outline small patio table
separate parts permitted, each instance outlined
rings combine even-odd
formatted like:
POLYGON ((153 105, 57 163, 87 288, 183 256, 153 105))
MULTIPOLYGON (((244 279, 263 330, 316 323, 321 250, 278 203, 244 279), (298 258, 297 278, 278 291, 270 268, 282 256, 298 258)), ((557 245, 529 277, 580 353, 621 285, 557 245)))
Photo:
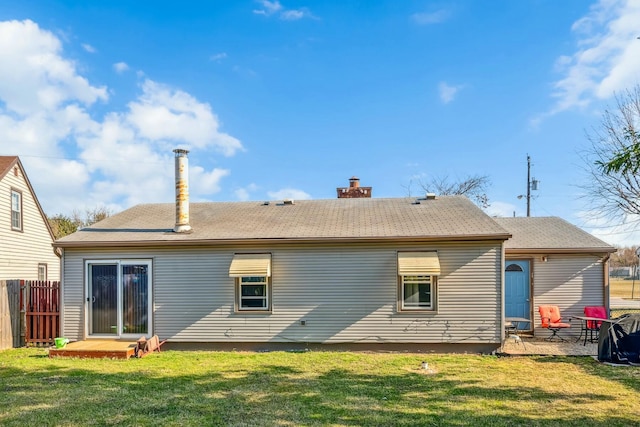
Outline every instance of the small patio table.
POLYGON ((522 323, 530 323, 531 321, 530 319, 522 317, 505 317, 505 339, 510 336, 514 336, 517 341, 521 342, 518 332, 522 323))
POLYGON ((595 329, 591 328, 588 328, 588 321, 601 322, 610 321, 611 319, 595 317, 583 316, 571 316, 570 320, 571 319, 575 319, 580 320, 581 324, 581 328, 580 335, 576 341, 579 342, 584 334, 584 340, 583 345, 586 346, 587 338, 591 343, 598 341, 599 337, 599 327, 595 329), (595 331, 595 337, 593 336, 595 331))

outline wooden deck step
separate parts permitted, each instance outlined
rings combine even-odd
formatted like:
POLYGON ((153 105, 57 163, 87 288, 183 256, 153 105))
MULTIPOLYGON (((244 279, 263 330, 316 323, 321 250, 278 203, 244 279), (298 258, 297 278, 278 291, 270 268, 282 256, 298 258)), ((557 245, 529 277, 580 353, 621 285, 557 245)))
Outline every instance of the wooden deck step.
POLYGON ((104 358, 127 359, 135 355, 135 351, 137 343, 133 341, 95 339, 97 340, 88 340, 72 342, 68 343, 65 347, 60 349, 53 347, 49 348, 49 357, 65 357, 88 358, 104 358))

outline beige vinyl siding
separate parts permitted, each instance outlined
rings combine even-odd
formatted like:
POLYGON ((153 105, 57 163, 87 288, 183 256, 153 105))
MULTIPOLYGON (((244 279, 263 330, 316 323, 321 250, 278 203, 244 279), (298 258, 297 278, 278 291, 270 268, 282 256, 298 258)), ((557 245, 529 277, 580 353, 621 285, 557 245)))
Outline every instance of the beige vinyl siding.
POLYGON ((34 198, 20 169, 19 175, 15 176, 12 168, 0 181, 0 280, 11 279, 38 280, 38 264, 47 264, 47 272, 48 280, 60 280, 60 260, 53 251, 52 240, 47 227, 34 198), (11 189, 19 190, 22 196, 22 231, 16 231, 11 228, 11 189))
POLYGON ((84 315, 86 295, 84 281, 84 266, 82 259, 74 256, 69 257, 68 252, 64 252, 62 259, 62 267, 63 275, 61 285, 61 335, 72 340, 80 340, 84 338, 85 322, 85 315, 84 315))
POLYGON ((108 259, 149 258, 153 260, 154 332, 162 338, 178 342, 293 342, 326 343, 500 343, 500 242, 427 245, 358 244, 330 245, 278 245, 274 247, 217 247, 194 249, 156 249, 93 251, 65 250, 64 311, 64 335, 78 339, 84 338, 84 293, 83 262, 88 259, 108 259), (398 295, 397 254, 398 250, 437 250, 441 266, 441 274, 438 280, 437 313, 398 313, 396 309, 398 295), (235 252, 244 253, 253 252, 272 253, 272 313, 234 313, 234 279, 229 276, 229 266, 235 252))
MULTIPOLYGON (((535 333, 541 335, 546 336, 548 332, 540 327, 541 322, 538 310, 538 305, 558 305, 563 319, 568 319, 572 316, 579 316, 584 315, 583 308, 591 305, 604 306, 603 262, 602 257, 591 255, 556 255, 550 254, 547 262, 542 262, 539 256, 533 258, 533 285, 534 305, 533 309, 535 333)), ((568 333, 575 334, 580 334, 580 324, 576 322, 568 333)))

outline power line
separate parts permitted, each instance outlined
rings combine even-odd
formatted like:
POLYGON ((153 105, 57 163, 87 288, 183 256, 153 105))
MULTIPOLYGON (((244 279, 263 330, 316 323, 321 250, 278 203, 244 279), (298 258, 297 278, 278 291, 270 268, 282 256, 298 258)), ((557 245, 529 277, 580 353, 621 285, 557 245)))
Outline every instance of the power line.
MULTIPOLYGON (((87 158, 71 157, 49 156, 35 155, 21 154, 4 154, 9 155, 16 156, 22 159, 25 158, 52 159, 50 160, 62 160, 83 162, 90 161, 104 161, 104 158, 87 158)), ((118 158, 118 163, 143 164, 164 164, 167 162, 158 162, 144 161, 137 158, 127 161, 126 157, 122 159, 118 158)))

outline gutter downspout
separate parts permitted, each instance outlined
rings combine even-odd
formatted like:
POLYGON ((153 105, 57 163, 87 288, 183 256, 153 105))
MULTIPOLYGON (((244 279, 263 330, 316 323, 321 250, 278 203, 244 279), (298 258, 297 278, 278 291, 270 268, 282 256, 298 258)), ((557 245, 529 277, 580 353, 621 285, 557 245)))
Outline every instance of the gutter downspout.
MULTIPOLYGON (((64 267, 65 253, 63 248, 56 248, 56 251, 59 252, 60 260, 60 272, 59 293, 60 291, 59 300, 59 331, 60 337, 65 337, 65 318, 64 311, 65 313, 64 288, 64 267)), ((86 307, 85 302, 82 306, 86 307)), ((86 312, 85 310, 84 316, 86 316, 86 312)))
POLYGON ((605 307, 609 318, 611 314, 610 309, 610 288, 609 267, 611 254, 607 254, 602 260, 603 266, 603 299, 605 307))
POLYGON ((501 259, 500 266, 501 270, 500 275, 500 344, 504 343, 505 339, 505 282, 506 278, 505 271, 505 255, 506 257, 505 248, 505 241, 503 241, 501 245, 501 259))

